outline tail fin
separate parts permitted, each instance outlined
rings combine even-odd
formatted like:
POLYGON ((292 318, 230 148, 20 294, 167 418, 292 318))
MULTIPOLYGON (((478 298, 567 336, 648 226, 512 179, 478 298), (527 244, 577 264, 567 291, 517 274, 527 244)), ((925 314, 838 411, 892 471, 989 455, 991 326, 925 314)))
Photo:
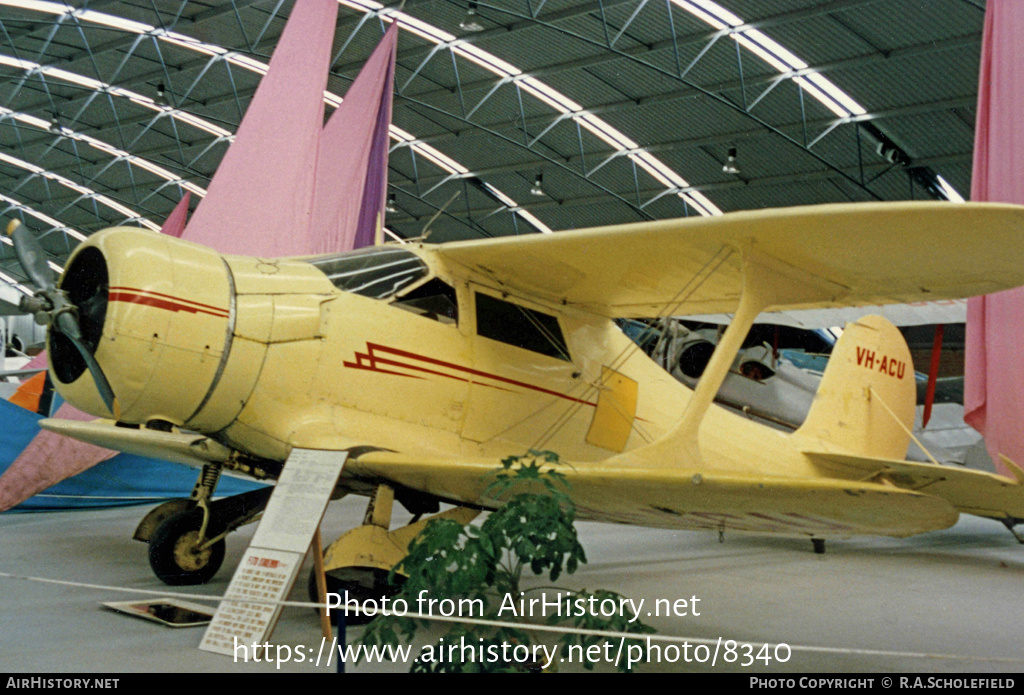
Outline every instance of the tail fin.
POLYGON ((898 329, 886 319, 879 316, 867 316, 847 326, 833 351, 807 418, 795 435, 807 439, 810 448, 834 452, 843 451, 861 456, 894 459, 905 458, 914 421, 916 401, 915 375, 908 347, 898 329))

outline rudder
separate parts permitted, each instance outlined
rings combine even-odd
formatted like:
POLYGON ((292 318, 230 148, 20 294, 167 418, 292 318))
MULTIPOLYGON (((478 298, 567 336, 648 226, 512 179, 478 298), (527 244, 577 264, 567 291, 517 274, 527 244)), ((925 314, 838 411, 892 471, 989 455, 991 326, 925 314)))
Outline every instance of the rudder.
POLYGON ((893 459, 905 459, 914 422, 916 402, 915 374, 908 347, 899 330, 885 318, 871 315, 848 324, 833 350, 817 393, 804 423, 794 435, 807 439, 811 449, 831 451, 843 451, 863 456, 893 459))

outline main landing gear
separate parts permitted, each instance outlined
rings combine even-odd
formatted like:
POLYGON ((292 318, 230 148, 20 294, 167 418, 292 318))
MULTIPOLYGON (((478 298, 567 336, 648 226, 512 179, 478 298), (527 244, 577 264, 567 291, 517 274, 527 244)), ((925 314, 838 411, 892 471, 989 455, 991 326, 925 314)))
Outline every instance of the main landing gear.
POLYGON ((216 573, 224 560, 226 545, 223 537, 218 535, 215 540, 209 539, 206 534, 213 531, 204 522, 204 513, 199 508, 175 513, 161 523, 149 541, 149 559, 151 567, 158 578, 168 585, 191 585, 207 583, 216 573))
POLYGON ((226 546, 225 539, 228 534, 244 524, 254 520, 265 508, 273 488, 269 487, 214 501, 211 498, 220 477, 221 463, 205 464, 189 499, 170 500, 151 511, 140 523, 134 535, 134 539, 149 543, 149 563, 157 577, 166 584, 174 586, 203 584, 209 581, 219 569, 224 559, 226 546))
MULTIPOLYGON (((327 592, 339 595, 342 603, 353 600, 361 604, 369 599, 379 602, 381 598, 393 596, 401 586, 389 582, 390 571, 406 556, 409 544, 432 519, 449 518, 465 525, 479 515, 479 510, 459 507, 420 520, 418 514, 414 522, 390 532, 395 491, 387 485, 380 485, 370 500, 362 525, 347 532, 331 544, 324 553, 324 566, 327 592)), ((346 616, 346 624, 351 625, 367 624, 374 616, 350 611, 346 616)), ((316 602, 323 602, 317 590, 315 568, 309 578, 310 599, 316 602)))

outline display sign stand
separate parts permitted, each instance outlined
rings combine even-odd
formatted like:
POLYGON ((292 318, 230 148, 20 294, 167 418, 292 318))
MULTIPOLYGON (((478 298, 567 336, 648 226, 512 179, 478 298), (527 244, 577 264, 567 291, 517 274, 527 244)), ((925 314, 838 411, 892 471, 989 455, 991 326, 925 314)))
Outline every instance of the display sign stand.
POLYGON ((201 650, 232 656, 239 645, 253 650, 266 643, 280 614, 281 604, 292 588, 347 458, 347 452, 300 449, 295 448, 287 459, 258 527, 221 603, 200 644, 201 650))

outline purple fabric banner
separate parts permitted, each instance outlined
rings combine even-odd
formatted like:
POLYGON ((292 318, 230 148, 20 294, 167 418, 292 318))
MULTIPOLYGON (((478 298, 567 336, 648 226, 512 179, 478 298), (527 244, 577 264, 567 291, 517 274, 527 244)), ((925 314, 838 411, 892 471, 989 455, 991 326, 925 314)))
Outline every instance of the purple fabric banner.
POLYGON ((398 27, 393 24, 347 91, 343 102, 330 118, 322 133, 317 168, 309 253, 333 253, 373 244, 378 221, 383 224, 386 190, 389 135, 391 119, 394 66, 398 27))

